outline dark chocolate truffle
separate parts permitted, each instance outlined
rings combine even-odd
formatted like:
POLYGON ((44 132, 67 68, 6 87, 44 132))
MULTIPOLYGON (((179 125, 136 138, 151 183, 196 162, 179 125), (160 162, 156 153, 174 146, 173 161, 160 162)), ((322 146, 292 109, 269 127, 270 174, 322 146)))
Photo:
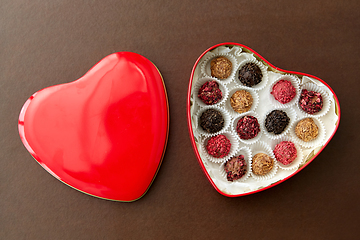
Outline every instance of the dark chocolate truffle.
POLYGON ((277 134, 281 134, 285 129, 288 126, 290 119, 287 115, 286 112, 279 110, 273 110, 272 112, 268 114, 265 120, 265 126, 268 132, 272 132, 277 135, 277 134))
POLYGON ((208 109, 204 111, 200 117, 200 125, 204 131, 208 132, 209 133, 214 133, 220 131, 224 126, 224 119, 222 115, 218 110, 212 109, 208 109))
POLYGON ((198 92, 198 96, 204 103, 208 105, 212 105, 218 103, 222 98, 222 93, 220 89, 219 88, 219 84, 215 81, 208 81, 201 86, 198 92))
POLYGON ((295 128, 295 132, 297 136, 298 137, 302 140, 306 142, 313 140, 316 138, 317 138, 319 132, 318 130, 318 126, 317 126, 312 118, 306 118, 299 121, 295 128))
POLYGON ((246 63, 239 71, 239 78, 240 82, 246 86, 251 87, 260 83, 262 80, 263 75, 261 70, 259 66, 254 63, 246 63))
POLYGON ((231 106, 235 112, 242 113, 249 111, 253 103, 253 98, 251 94, 247 91, 243 90, 238 90, 240 91, 237 91, 231 96, 230 101, 231 106))
POLYGON ((213 59, 212 60, 210 64, 211 74, 211 76, 215 77, 219 79, 225 79, 229 77, 231 73, 232 68, 232 64, 230 60, 225 57, 221 56, 213 59))
POLYGON ((248 115, 239 119, 237 125, 236 130, 240 138, 246 140, 251 139, 257 136, 260 131, 260 127, 258 121, 255 117, 248 115))
POLYGON ((297 155, 297 150, 294 144, 290 141, 283 141, 278 144, 275 147, 273 151, 273 152, 275 156, 276 160, 284 165, 288 165, 294 161, 296 159, 297 155))
POLYGON ((310 114, 314 114, 322 110, 323 106, 323 102, 321 94, 317 92, 313 91, 308 91, 307 89, 303 89, 300 96, 299 103, 301 108, 306 112, 310 114))
POLYGON ((224 135, 216 135, 218 136, 211 137, 208 141, 206 147, 206 149, 209 154, 210 155, 216 158, 221 158, 226 156, 229 154, 231 146, 231 143, 229 139, 224 135))
POLYGON ((255 155, 252 160, 252 172, 256 175, 262 176, 268 173, 272 170, 274 165, 274 161, 271 157, 264 153, 259 153, 255 155))
POLYGON ((241 178, 246 174, 247 170, 247 165, 243 155, 241 155, 233 157, 224 164, 224 169, 226 173, 228 182, 229 181, 233 181, 241 178))
POLYGON ((280 80, 275 84, 273 86, 271 94, 272 94, 277 101, 283 104, 285 104, 289 102, 294 98, 296 94, 296 90, 294 86, 292 85, 291 81, 281 79, 283 80, 280 80))

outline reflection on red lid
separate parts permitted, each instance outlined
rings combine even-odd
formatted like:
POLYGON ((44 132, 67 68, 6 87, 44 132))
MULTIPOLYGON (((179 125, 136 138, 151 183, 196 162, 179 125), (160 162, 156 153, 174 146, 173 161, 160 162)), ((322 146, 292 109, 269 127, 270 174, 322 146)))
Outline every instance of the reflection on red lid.
POLYGON ((29 98, 22 108, 19 119, 19 128, 20 136, 26 148, 37 161, 50 173, 64 183, 82 192, 105 199, 121 201, 134 201, 143 196, 149 188, 161 164, 167 142, 169 121, 167 97, 162 77, 155 65, 143 56, 130 52, 118 52, 105 57, 82 77, 74 82, 49 87, 39 91, 29 98))

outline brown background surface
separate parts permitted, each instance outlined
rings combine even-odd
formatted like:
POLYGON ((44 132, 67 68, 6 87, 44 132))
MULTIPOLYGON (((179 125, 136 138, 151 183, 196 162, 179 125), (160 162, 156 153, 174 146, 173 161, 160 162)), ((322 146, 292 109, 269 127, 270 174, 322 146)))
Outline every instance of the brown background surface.
POLYGON ((359 223, 360 206, 359 151, 359 106, 360 4, 358 0, 338 1, 332 0, 270 1, 164 1, 110 1, 0 0, 0 156, 0 239, 249 239, 358 239, 360 234, 359 223), (335 91, 340 101, 342 116, 339 129, 327 147, 310 165, 293 178, 271 189, 255 194, 238 198, 227 198, 215 191, 204 175, 193 152, 188 133, 186 115, 186 98, 189 79, 193 65, 201 53, 211 46, 223 42, 239 42, 255 50, 273 64, 285 69, 309 73, 325 80, 335 91), (144 197, 134 203, 122 203, 98 199, 76 191, 55 179, 34 161, 21 142, 17 130, 17 119, 22 105, 34 92, 49 86, 76 80, 101 59, 107 55, 119 51, 131 51, 141 54, 154 62, 162 73, 168 93, 170 108, 170 131, 168 145, 162 166, 151 188, 144 197))

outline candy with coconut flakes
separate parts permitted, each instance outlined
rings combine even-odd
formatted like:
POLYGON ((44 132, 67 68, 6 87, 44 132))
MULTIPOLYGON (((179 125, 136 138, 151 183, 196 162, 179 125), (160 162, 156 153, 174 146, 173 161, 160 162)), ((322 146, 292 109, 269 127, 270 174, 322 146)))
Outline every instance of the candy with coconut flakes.
POLYGON ((256 175, 262 176, 268 173, 273 169, 274 165, 274 161, 271 157, 264 153, 259 153, 255 155, 252 160, 252 172, 256 175))

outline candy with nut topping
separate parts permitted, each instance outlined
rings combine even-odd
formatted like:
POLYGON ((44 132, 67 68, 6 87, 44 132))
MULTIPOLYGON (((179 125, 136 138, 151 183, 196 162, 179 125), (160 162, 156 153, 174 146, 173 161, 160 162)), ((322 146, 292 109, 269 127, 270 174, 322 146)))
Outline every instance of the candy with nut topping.
POLYGON ((231 96, 230 101, 231 106, 235 112, 242 113, 249 111, 253 103, 253 98, 251 94, 248 91, 244 90, 240 90, 238 91, 237 91, 231 96))
POLYGON ((271 157, 264 153, 259 153, 255 155, 252 160, 252 172, 256 175, 262 176, 267 174, 268 173, 273 169, 274 165, 274 161, 271 157))
POLYGON ((224 79, 228 78, 231 74, 232 68, 232 62, 228 59, 225 57, 221 56, 213 59, 212 60, 210 64, 211 74, 212 77, 215 77, 219 79, 224 79))
POLYGON ((302 140, 306 142, 316 139, 318 135, 319 131, 318 127, 312 118, 306 118, 299 121, 295 128, 295 132, 297 136, 298 137, 302 140))

